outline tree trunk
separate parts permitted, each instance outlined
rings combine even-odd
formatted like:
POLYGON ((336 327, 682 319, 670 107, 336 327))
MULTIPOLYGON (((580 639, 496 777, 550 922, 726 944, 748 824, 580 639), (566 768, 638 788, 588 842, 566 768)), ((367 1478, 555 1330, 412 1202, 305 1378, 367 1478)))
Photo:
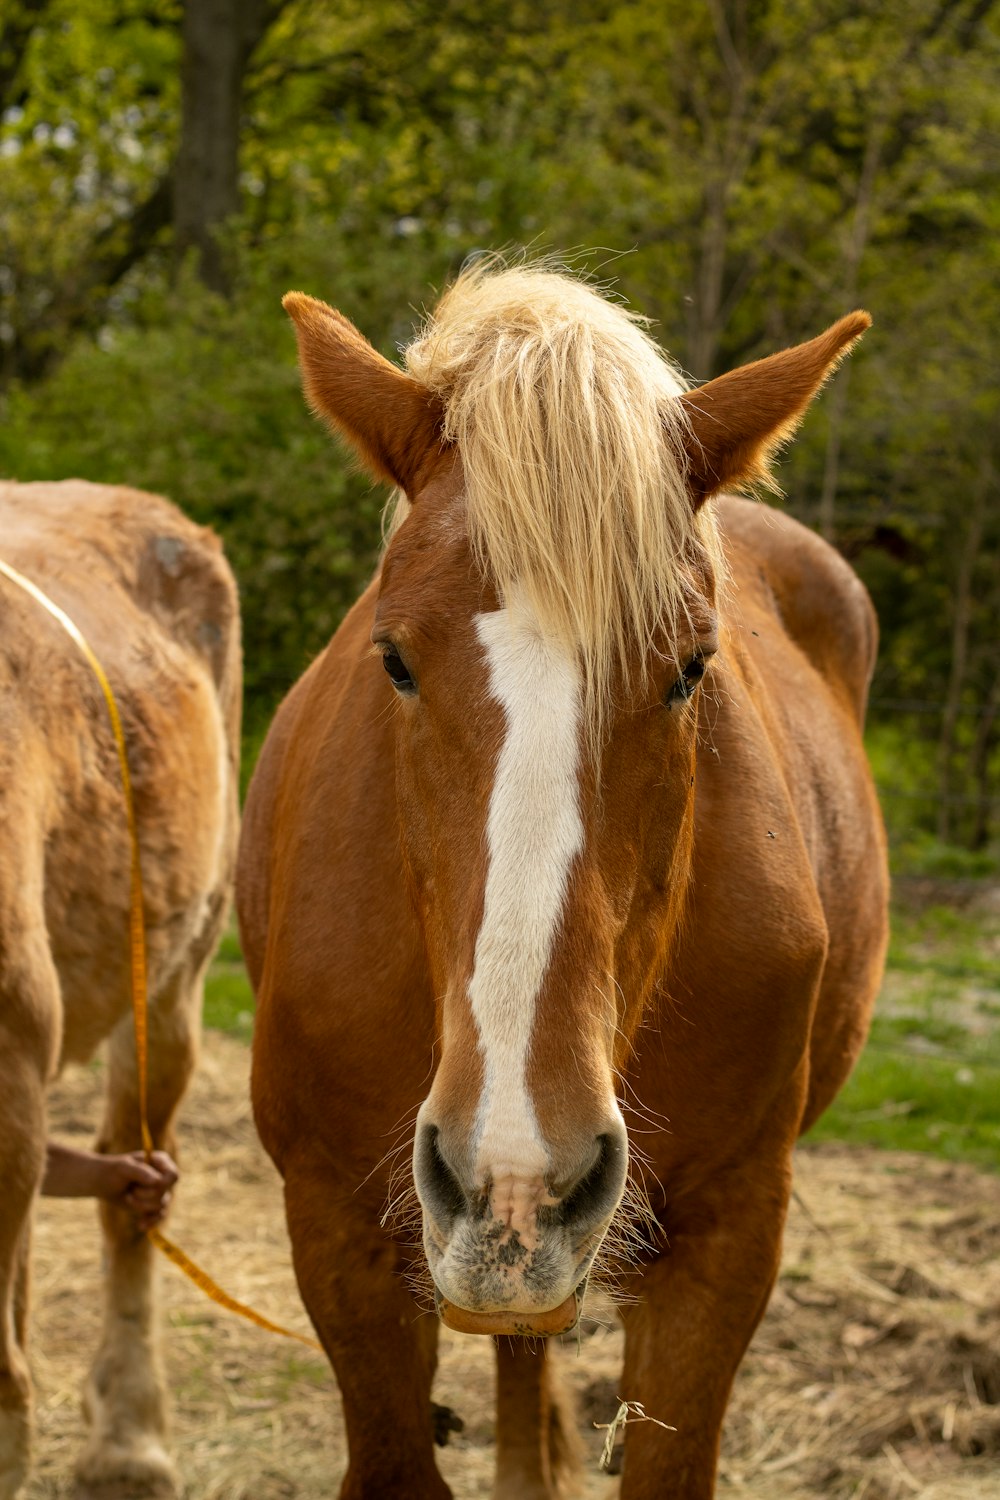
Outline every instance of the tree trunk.
MULTIPOLYGON (((974 851, 981 851, 988 846, 996 820, 995 813, 1000 807, 1000 781, 991 776, 993 758, 1000 735, 1000 639, 995 635, 978 662, 978 679, 989 686, 985 690, 969 760, 970 778, 973 784, 974 804, 969 846, 974 851)), ((988 622, 1000 621, 1000 575, 994 573, 993 588, 980 605, 980 618, 988 622)))
MULTIPOLYGON (((875 117, 869 126, 846 250, 843 284, 845 313, 857 304, 862 262, 868 243, 875 192, 886 134, 885 120, 875 117)), ((831 394, 828 436, 824 461, 824 474, 817 509, 817 528, 826 540, 834 543, 836 528, 835 507, 839 487, 841 448, 847 405, 850 365, 842 370, 831 394)))
POLYGON ((970 760, 975 789, 975 804, 969 846, 975 852, 984 850, 990 842, 994 809, 997 805, 996 786, 991 780, 990 769, 991 758, 996 745, 998 722, 1000 715, 1000 675, 994 678, 987 703, 982 713, 970 760))
POLYGON ((18 103, 18 81, 23 60, 34 31, 44 16, 50 0, 17 0, 0 14, 0 113, 13 104, 18 103))
POLYGON ((953 774, 961 700, 965 683, 974 606, 973 582, 983 536, 987 497, 989 493, 992 468, 988 454, 984 460, 972 498, 972 504, 959 561, 955 586, 951 644, 951 661, 938 747, 938 779, 939 801, 937 819, 937 835, 943 841, 948 841, 952 832, 953 774))
POLYGON ((229 290, 229 276, 224 253, 218 239, 218 230, 239 208, 238 162, 244 78, 252 53, 282 7, 283 0, 186 0, 183 13, 182 126, 174 179, 174 238, 179 255, 196 250, 200 277, 209 288, 224 294, 229 290))
MULTIPOLYGON (((817 509, 817 529, 827 541, 834 543, 836 531, 835 505, 839 487, 842 438, 846 413, 851 365, 849 361, 840 371, 828 400, 828 434, 824 457, 824 469, 820 496, 817 509)), ((845 301, 844 312, 849 310, 848 304, 857 300, 854 291, 845 301)))
POLYGON ((710 0, 709 8, 728 95, 728 108, 724 119, 716 121, 709 116, 702 121, 709 153, 700 213, 699 256, 689 314, 688 363, 699 380, 705 380, 714 375, 722 329, 722 307, 728 247, 730 196, 744 164, 748 75, 747 60, 742 56, 731 22, 736 20, 736 34, 744 32, 742 6, 738 5, 732 18, 720 0, 710 0))

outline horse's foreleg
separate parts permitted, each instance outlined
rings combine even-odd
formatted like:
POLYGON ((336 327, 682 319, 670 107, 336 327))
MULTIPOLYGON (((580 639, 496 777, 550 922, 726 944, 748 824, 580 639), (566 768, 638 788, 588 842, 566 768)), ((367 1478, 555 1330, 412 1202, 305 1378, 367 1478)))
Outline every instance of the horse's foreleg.
MULTIPOLYGON (((179 1480, 166 1448, 168 1413, 158 1345, 158 1325, 154 1296, 154 1249, 127 1208, 105 1203, 100 1208, 105 1254, 104 1305, 101 1341, 85 1387, 84 1405, 92 1429, 76 1468, 78 1500, 176 1495, 179 1480)), ((203 975, 178 984, 149 1008, 148 1121, 155 1146, 175 1154, 174 1117, 196 1062, 203 975)), ((134 1031, 128 1016, 112 1034, 106 1114, 97 1145, 101 1151, 120 1154, 140 1147, 134 1031)))
POLYGON ((758 1160, 720 1173, 692 1202, 678 1208, 669 1229, 669 1249, 645 1270, 639 1304, 625 1311, 626 1357, 621 1397, 641 1404, 647 1419, 627 1422, 621 1500, 712 1500, 720 1434, 734 1376, 766 1306, 780 1263, 781 1238, 791 1181, 790 1151, 779 1160, 758 1160))
POLYGON ((28 1476, 33 1398, 26 1355, 31 1209, 44 1170, 46 1130, 45 1093, 58 1048, 59 991, 47 948, 40 940, 35 961, 16 965, 12 953, 4 955, 5 981, 0 992, 0 1500, 12 1500, 28 1476))
POLYGON ((580 1444, 568 1395, 561 1385, 547 1341, 501 1337, 497 1339, 497 1469, 494 1500, 549 1500, 573 1493, 573 1482, 580 1469, 580 1444))
POLYGON ((378 1209, 331 1180, 328 1164, 312 1155, 285 1166, 285 1199, 296 1275, 303 1301, 336 1373, 342 1397, 350 1460, 340 1493, 343 1500, 447 1500, 451 1493, 434 1463, 431 1389, 436 1359, 436 1317, 418 1309, 405 1283, 401 1251, 378 1225, 378 1209))

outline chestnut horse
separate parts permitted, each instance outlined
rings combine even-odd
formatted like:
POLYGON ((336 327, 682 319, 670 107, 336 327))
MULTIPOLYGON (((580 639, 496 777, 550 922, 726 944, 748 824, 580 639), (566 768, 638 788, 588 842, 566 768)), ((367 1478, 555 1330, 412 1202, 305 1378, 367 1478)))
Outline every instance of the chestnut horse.
POLYGON ((397 370, 333 309, 299 293, 289 295, 308 401, 402 497, 377 576, 279 711, 256 770, 246 809, 236 889, 241 928, 259 1004, 251 1082, 259 1133, 282 1174, 298 1285, 340 1382, 351 1454, 341 1496, 438 1500, 450 1494, 433 1461, 430 1403, 438 1322, 411 1292, 421 1250, 385 1210, 393 1191, 394 1131, 405 1129, 437 1310, 451 1328, 498 1335, 497 1497, 548 1497, 567 1490, 572 1436, 543 1338, 574 1324, 590 1271, 616 1214, 635 1219, 627 1189, 630 1108, 641 1122, 642 1188, 653 1217, 623 1315, 627 1347, 620 1394, 658 1420, 627 1427, 622 1496, 706 1500, 713 1492, 720 1429, 732 1381, 776 1278, 796 1138, 832 1100, 862 1046, 885 955, 887 879, 883 831, 860 737, 877 627, 865 589, 831 547, 785 516, 720 492, 767 476, 767 459, 869 319, 854 312, 814 340, 690 390, 632 317, 582 284, 552 271, 477 268, 460 275, 397 370))
MULTIPOLYGON (((140 1148, 135 1041, 131 1007, 130 848, 118 759, 102 690, 78 646, 41 605, 6 578, 0 578, 3 775, 0 785, 0 1185, 0 1500, 11 1500, 28 1474, 32 1401, 26 1349, 30 1216, 46 1158, 46 1088, 65 1062, 84 1062, 108 1039, 107 1103, 98 1149, 119 1153, 140 1148)), ((114 689, 126 739, 142 855, 149 985, 149 1123, 156 1147, 174 1150, 174 1116, 195 1063, 204 973, 225 921, 236 851, 241 670, 236 588, 217 539, 157 496, 69 480, 50 484, 0 483, 0 556, 44 591, 78 625, 114 689)), ((103 1204, 101 1213, 105 1270, 103 1331, 84 1397, 91 1433, 77 1467, 77 1496, 129 1498, 176 1493, 178 1481, 164 1443, 166 1417, 152 1288, 152 1247, 126 1208, 103 1204)))

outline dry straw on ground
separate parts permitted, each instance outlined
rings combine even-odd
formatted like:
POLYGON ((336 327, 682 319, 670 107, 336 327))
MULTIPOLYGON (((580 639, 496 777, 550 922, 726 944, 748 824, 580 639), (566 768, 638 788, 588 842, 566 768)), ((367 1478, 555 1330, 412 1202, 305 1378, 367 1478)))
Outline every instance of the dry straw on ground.
MULTIPOLYGON (((1000 1186, 995 1178, 919 1157, 828 1150, 801 1153, 782 1278, 737 1384, 725 1438, 718 1495, 768 1500, 1000 1500, 1000 1186)), ((330 1500, 344 1465, 343 1430, 333 1380, 321 1358, 221 1313, 166 1264, 161 1271, 168 1373, 174 1400, 176 1454, 194 1500, 330 1500)), ((202 1067, 185 1115, 184 1182, 172 1228, 178 1240, 237 1296, 292 1327, 307 1328, 292 1278, 278 1181, 255 1139, 247 1101, 248 1052, 238 1042, 210 1033, 202 1067)), ((39 1389, 38 1463, 28 1500, 65 1500, 82 1431, 78 1392, 98 1324, 97 1234, 88 1206, 48 1201, 37 1213, 33 1363, 39 1389)), ((458 1410, 466 1426, 440 1457, 458 1500, 490 1495, 492 1473, 492 1370, 488 1342, 446 1333, 436 1399, 458 1410)), ((596 1308, 580 1340, 560 1352, 589 1434, 585 1500, 614 1500, 618 1481, 597 1468, 607 1429, 619 1406, 621 1334, 608 1310, 596 1308)), ((68 1076, 53 1101, 53 1132, 62 1139, 87 1140, 99 1116, 100 1070, 68 1076)), ((671 1419, 646 1405, 650 1418, 671 1419)))

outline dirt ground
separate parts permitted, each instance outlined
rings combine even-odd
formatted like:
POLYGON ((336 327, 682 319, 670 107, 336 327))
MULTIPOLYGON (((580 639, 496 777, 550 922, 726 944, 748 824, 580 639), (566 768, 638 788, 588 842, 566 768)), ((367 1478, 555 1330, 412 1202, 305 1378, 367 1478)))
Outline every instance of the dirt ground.
MULTIPOLYGON (((1000 1500, 1000 1180, 924 1157, 823 1149, 800 1153, 782 1277, 739 1378, 728 1420, 718 1494, 752 1500, 1000 1500)), ((161 1272, 167 1365, 174 1406, 175 1448, 190 1500, 320 1500, 335 1496, 346 1453, 333 1377, 321 1357, 222 1313, 165 1263, 161 1272)), ((237 1041, 209 1032, 199 1077, 185 1111, 184 1181, 170 1233, 232 1292, 278 1320, 308 1332, 291 1271, 278 1182, 254 1135, 247 1097, 248 1050, 237 1041)), ((97 1330, 99 1252, 95 1219, 86 1205, 47 1200, 40 1205, 36 1230, 32 1359, 38 1388, 37 1464, 28 1500, 69 1497, 71 1464, 83 1436, 78 1394, 97 1330)), ((460 1412, 465 1428, 439 1456, 457 1500, 490 1495, 492 1475, 492 1356, 488 1341, 445 1333, 435 1398, 460 1412)), ((560 1350, 588 1437, 585 1500, 614 1500, 619 1482, 596 1467, 604 1435, 591 1424, 609 1421, 617 1406, 621 1335, 609 1310, 597 1308, 580 1341, 560 1350)), ((52 1129, 57 1138, 86 1143, 98 1119, 101 1070, 96 1066, 66 1077, 53 1103, 52 1129)))

